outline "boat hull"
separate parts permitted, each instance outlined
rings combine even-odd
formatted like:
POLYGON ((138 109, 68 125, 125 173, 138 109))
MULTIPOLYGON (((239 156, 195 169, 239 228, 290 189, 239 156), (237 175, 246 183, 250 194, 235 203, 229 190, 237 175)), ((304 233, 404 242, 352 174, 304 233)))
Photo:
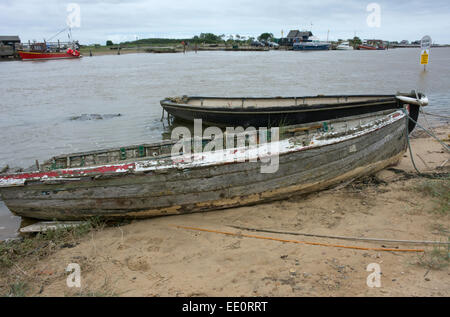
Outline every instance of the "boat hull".
POLYGON ((324 44, 320 45, 294 45, 293 48, 294 51, 325 51, 330 49, 331 45, 329 44, 324 44))
POLYGON ((31 52, 27 52, 19 51, 18 54, 20 55, 21 59, 25 61, 36 60, 45 60, 66 59, 76 59, 81 57, 81 55, 79 56, 75 56, 71 54, 65 53, 67 52, 53 53, 49 53, 31 52))
POLYGON ((360 45, 359 48, 359 50, 385 50, 385 48, 383 47, 376 47, 368 45, 360 45))
POLYGON ((274 173, 261 173, 262 161, 218 164, 211 166, 192 166, 188 168, 172 168, 165 170, 154 170, 146 172, 110 174, 103 177, 85 177, 78 180, 57 182, 53 184, 38 181, 15 187, 0 187, 0 193, 5 203, 11 211, 17 215, 25 217, 52 220, 75 220, 98 216, 109 218, 135 218, 161 216, 207 211, 249 205, 276 200, 284 199, 293 195, 314 192, 344 181, 373 173, 397 162, 406 150, 406 118, 397 112, 397 119, 383 126, 376 126, 369 131, 355 134, 344 140, 334 141, 328 145, 302 148, 281 154, 279 158, 279 169, 274 173))

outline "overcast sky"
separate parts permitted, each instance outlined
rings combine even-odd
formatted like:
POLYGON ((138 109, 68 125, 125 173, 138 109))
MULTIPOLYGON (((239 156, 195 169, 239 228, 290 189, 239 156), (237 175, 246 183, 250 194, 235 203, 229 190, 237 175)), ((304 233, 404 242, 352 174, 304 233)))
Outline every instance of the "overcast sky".
MULTIPOLYGON (((395 41, 420 39, 424 35, 430 35, 436 44, 450 43, 450 0, 401 0, 379 1, 343 0, 284 0, 280 1, 268 0, 130 0, 126 1, 112 0, 0 0, 0 35, 19 35, 22 41, 48 39, 66 26, 68 3, 76 3, 80 6, 81 27, 73 29, 73 37, 83 44, 104 43, 108 39, 116 42, 153 37, 187 38, 200 33, 212 32, 216 34, 256 36, 264 32, 272 33, 279 38, 283 29, 285 36, 290 29, 309 29, 322 40, 326 40, 328 31, 330 40, 353 38, 354 34, 364 39, 373 38, 395 41), (366 11, 368 4, 373 2, 378 3, 381 9, 380 27, 369 27, 366 19, 371 12, 366 11)), ((66 32, 54 39, 67 40, 66 32)))

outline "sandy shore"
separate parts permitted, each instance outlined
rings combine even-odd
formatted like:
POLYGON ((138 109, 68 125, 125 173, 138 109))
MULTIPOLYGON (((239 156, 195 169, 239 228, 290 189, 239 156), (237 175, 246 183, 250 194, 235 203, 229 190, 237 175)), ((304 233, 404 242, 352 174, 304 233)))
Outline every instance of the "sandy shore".
MULTIPOLYGON (((268 204, 197 214, 133 221, 129 224, 94 230, 82 238, 52 251, 51 255, 38 260, 25 259, 15 264, 0 275, 0 294, 7 294, 12 284, 22 281, 26 284, 25 295, 34 296, 105 295, 126 296, 450 296, 450 276, 447 247, 436 248, 431 246, 389 242, 350 241, 239 230, 234 226, 323 235, 401 240, 421 240, 448 241, 450 234, 450 215, 448 205, 438 212, 438 202, 425 191, 431 179, 416 177, 409 156, 405 154, 400 163, 391 170, 385 170, 372 177, 317 193, 268 204), (177 225, 290 240, 368 248, 425 249, 427 252, 390 252, 292 243, 176 228, 177 225), (65 269, 69 263, 78 263, 81 267, 82 289, 67 287, 65 269), (366 269, 370 263, 379 264, 381 269, 381 288, 369 288, 366 283, 369 273, 366 269)), ((442 173, 449 171, 448 156, 438 143, 423 133, 416 132, 411 142, 417 167, 425 173, 442 173)), ((434 130, 440 138, 448 141, 450 130, 448 126, 434 130)), ((448 187, 448 179, 441 184, 448 187)))

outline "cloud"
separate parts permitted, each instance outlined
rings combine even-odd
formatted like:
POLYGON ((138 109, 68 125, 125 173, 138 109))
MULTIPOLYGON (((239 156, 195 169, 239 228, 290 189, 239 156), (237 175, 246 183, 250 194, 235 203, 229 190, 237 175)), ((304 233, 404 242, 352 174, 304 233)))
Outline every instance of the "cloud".
MULTIPOLYGON (((120 41, 151 37, 169 37, 176 38, 189 37, 202 32, 212 32, 218 34, 237 34, 254 36, 267 31, 279 37, 283 29, 285 35, 291 29, 311 29, 320 38, 325 39, 330 29, 330 39, 347 38, 353 37, 354 33, 363 38, 381 38, 387 40, 418 39, 428 33, 437 43, 450 43, 450 36, 447 31, 450 27, 450 4, 447 0, 425 1, 412 0, 384 1, 333 0, 311 1, 286 0, 282 1, 264 0, 189 0, 179 1, 131 0, 127 1, 111 0, 75 0, 69 1, 49 0, 45 1, 29 0, 2 0, 0 7, 1 32, 5 34, 19 35, 23 41, 50 37, 66 26, 67 4, 73 2, 79 4, 81 9, 81 27, 73 30, 74 37, 85 43, 103 43, 108 39, 120 41), (381 28, 369 28, 366 23, 368 13, 365 8, 371 2, 378 2, 381 7, 381 28)), ((60 39, 65 41, 67 35, 61 35, 60 39)))

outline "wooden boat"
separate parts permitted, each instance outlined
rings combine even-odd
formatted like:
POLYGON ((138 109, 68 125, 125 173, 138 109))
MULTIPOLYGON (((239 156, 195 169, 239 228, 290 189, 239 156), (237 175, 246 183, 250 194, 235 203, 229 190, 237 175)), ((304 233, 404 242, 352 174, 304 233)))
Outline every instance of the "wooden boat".
POLYGON ((261 143, 253 147, 242 147, 192 154, 187 152, 172 156, 171 151, 174 141, 58 156, 37 167, 32 171, 0 175, 0 195, 6 205, 14 214, 25 217, 52 220, 81 220, 93 216, 109 218, 134 218, 160 216, 199 212, 235 207, 282 199, 298 193, 307 193, 323 189, 338 183, 375 172, 395 163, 402 157, 407 147, 407 119, 404 110, 389 110, 379 112, 281 128, 279 141, 261 143), (277 168, 273 173, 261 171, 272 162, 278 162, 277 168))
MULTIPOLYGON (((300 124, 311 122, 328 120, 391 109, 401 109, 406 104, 410 104, 410 115, 417 122, 420 105, 425 105, 429 102, 425 95, 412 92, 408 94, 388 95, 350 95, 326 96, 322 95, 311 97, 237 97, 194 97, 185 96, 165 99, 160 102, 164 110, 171 115, 180 120, 191 121, 195 119, 202 119, 203 124, 225 127, 231 126, 256 127, 264 127, 300 124)), ((410 130, 414 130, 414 123, 410 122, 410 130)))

